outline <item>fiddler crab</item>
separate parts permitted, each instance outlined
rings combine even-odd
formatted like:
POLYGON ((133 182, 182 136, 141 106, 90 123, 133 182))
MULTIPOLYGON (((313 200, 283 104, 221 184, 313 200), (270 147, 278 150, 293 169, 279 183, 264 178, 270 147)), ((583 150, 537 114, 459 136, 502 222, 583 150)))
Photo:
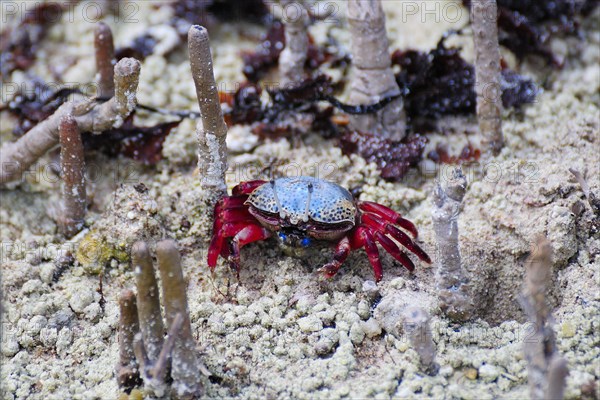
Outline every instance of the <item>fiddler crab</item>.
POLYGON ((284 248, 299 249, 306 248, 318 242, 337 242, 332 260, 320 269, 327 277, 333 277, 353 249, 364 248, 374 271, 376 281, 382 280, 382 269, 377 242, 409 271, 415 270, 414 262, 398 247, 398 243, 427 263, 431 262, 429 257, 399 226, 416 238, 418 233, 414 224, 386 206, 373 202, 356 200, 348 190, 334 183, 316 178, 302 176, 276 179, 270 181, 256 180, 243 182, 234 187, 231 196, 225 196, 215 205, 213 233, 208 253, 208 264, 212 271, 217 263, 219 255, 229 261, 231 267, 239 272, 240 258, 240 249, 247 244, 276 236, 284 248))

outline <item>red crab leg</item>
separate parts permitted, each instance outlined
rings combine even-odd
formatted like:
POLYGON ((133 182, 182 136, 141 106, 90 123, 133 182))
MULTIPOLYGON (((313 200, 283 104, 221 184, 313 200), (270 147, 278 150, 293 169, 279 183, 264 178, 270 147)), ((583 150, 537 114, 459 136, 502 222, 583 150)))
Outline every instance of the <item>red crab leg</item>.
POLYGON ((266 183, 266 181, 262 180, 254 180, 250 181, 242 182, 235 186, 232 191, 232 195, 250 194, 251 193, 258 187, 266 183))
POLYGON ((228 196, 223 198, 217 202, 216 207, 215 205, 214 215, 218 215, 219 212, 225 209, 239 208, 244 207, 244 203, 248 196, 228 196))
POLYGON ((271 236, 271 232, 259 225, 248 225, 236 234, 231 241, 230 255, 229 260, 232 267, 239 272, 240 249, 247 244, 258 241, 267 239, 271 236))
POLYGON ((419 259, 430 264, 431 260, 427 253, 423 250, 407 235, 399 229, 392 225, 387 225, 385 230, 387 234, 391 235, 391 236, 419 258, 419 259))
POLYGON ((380 204, 368 201, 362 201, 358 203, 360 209, 365 211, 374 213, 381 217, 388 222, 392 223, 397 224, 411 233, 414 238, 418 237, 418 232, 414 224, 408 220, 404 218, 393 210, 387 207, 380 204))
POLYGON ((352 248, 351 247, 350 241, 346 235, 340 240, 336 246, 334 253, 333 260, 322 267, 321 270, 327 278, 331 278, 337 273, 341 266, 348 256, 352 248))
POLYGON ((415 266, 411 259, 403 252, 399 249, 395 242, 380 232, 375 230, 374 235, 376 240, 381 244, 384 249, 398 261, 407 269, 412 272, 415 268, 415 266))
POLYGON ((229 209, 221 210, 215 218, 213 226, 213 232, 218 232, 223 224, 227 223, 242 222, 250 222, 248 223, 256 222, 256 219, 248 212, 246 208, 233 208, 229 209))
POLYGON ((363 213, 361 217, 361 222, 365 225, 380 232, 391 235, 396 240, 410 251, 419 257, 424 262, 431 263, 429 256, 407 235, 399 229, 376 215, 371 213, 363 213))
POLYGON ((360 226, 355 231, 351 239, 352 248, 357 248, 364 247, 370 262, 373 268, 376 282, 381 280, 383 275, 380 261, 378 248, 369 228, 360 226))
POLYGON ((214 233, 209 247, 207 261, 208 265, 211 269, 215 267, 217 262, 218 257, 222 250, 223 245, 226 238, 235 236, 239 232, 250 224, 247 222, 243 221, 241 222, 230 222, 223 224, 221 228, 214 233))

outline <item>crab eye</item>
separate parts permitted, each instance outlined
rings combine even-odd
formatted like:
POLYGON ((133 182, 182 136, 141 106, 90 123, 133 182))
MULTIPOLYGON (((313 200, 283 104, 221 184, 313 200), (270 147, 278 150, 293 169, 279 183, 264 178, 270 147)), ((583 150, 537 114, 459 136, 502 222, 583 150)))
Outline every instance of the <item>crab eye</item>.
POLYGON ((311 241, 309 238, 303 238, 300 243, 302 247, 308 247, 310 245, 311 241))

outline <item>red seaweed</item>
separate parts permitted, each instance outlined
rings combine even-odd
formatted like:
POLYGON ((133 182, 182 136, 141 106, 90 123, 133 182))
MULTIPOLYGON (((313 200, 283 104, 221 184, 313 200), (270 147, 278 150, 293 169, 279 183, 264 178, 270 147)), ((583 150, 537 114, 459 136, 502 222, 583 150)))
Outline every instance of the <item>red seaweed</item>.
POLYGON ((26 70, 34 63, 39 46, 46 35, 48 30, 55 22, 59 21, 63 11, 63 6, 58 2, 52 2, 42 3, 36 2, 34 8, 27 11, 19 25, 15 29, 3 31, 0 36, 0 70, 2 77, 2 81, 6 79, 10 73, 16 70, 26 70))
MULTIPOLYGON (((166 137, 172 129, 180 124, 181 120, 162 123, 148 127, 138 127, 133 122, 133 112, 120 128, 107 131, 96 135, 88 133, 83 134, 84 145, 86 150, 96 149, 114 157, 120 154, 148 165, 156 164, 161 158, 162 145, 166 137)), ((17 93, 14 97, 2 110, 6 110, 19 120, 13 129, 13 133, 17 136, 21 136, 54 113, 73 93, 81 93, 78 89, 64 88, 54 91, 43 83, 35 82, 35 90, 17 93)), ((140 104, 138 107, 142 108, 147 107, 140 104)))
POLYGON ((382 138, 374 134, 355 131, 348 131, 340 137, 340 146, 344 154, 358 154, 368 162, 375 162, 381 171, 381 177, 389 181, 399 181, 408 172, 409 168, 416 165, 422 158, 423 152, 427 139, 418 135, 413 136, 398 142, 382 138))
MULTIPOLYGON (((267 32, 261 40, 261 43, 254 52, 246 52, 242 53, 242 58, 244 63, 243 72, 246 78, 252 83, 256 83, 266 75, 270 69, 278 65, 279 57, 285 46, 285 26, 278 20, 273 20, 267 32)), ((329 48, 316 45, 312 36, 308 33, 308 42, 307 57, 305 67, 308 71, 316 71, 320 66, 326 62, 330 62, 343 67, 349 63, 348 55, 335 51, 332 52, 329 48)))
POLYGON ((83 139, 86 150, 97 150, 110 156, 114 156, 123 155, 134 160, 141 162, 146 165, 154 165, 162 159, 162 151, 163 143, 170 131, 181 123, 181 120, 169 122, 160 123, 156 125, 147 127, 139 127, 134 124, 134 113, 133 111, 120 128, 113 129, 106 131, 101 134, 94 134, 88 133, 84 134, 83 139))
POLYGON ((67 88, 63 88, 58 90, 54 90, 45 84, 36 80, 34 84, 33 90, 25 90, 17 92, 7 105, 1 108, 0 111, 6 110, 19 120, 13 129, 13 134, 18 137, 24 134, 36 125, 51 115, 74 93, 79 93, 79 89, 67 88))
MULTIPOLYGON (((560 66, 561 62, 552 52, 548 43, 551 36, 556 33, 569 34, 578 34, 580 17, 589 14, 598 4, 598 0, 551 0, 547 1, 527 0, 497 0, 498 12, 499 42, 514 53, 521 60, 532 54, 538 55, 548 62, 555 66, 560 66)), ((463 0, 463 4, 469 6, 470 0, 463 0)))
POLYGON ((263 106, 260 98, 262 90, 259 86, 249 82, 245 82, 233 95, 220 93, 221 102, 227 104, 227 107, 224 111, 224 117, 225 121, 229 126, 237 124, 250 124, 263 118, 263 106))
MULTIPOLYGON (((474 66, 463 59, 460 55, 460 49, 444 47, 445 37, 438 44, 436 48, 427 53, 410 50, 404 51, 396 50, 392 55, 392 64, 401 66, 401 71, 395 76, 400 87, 405 93, 405 107, 411 121, 419 120, 422 124, 412 128, 428 130, 435 129, 431 126, 434 121, 445 115, 471 115, 475 113, 476 98, 475 89, 475 75, 474 66)), ((505 108, 520 108, 525 104, 532 103, 537 93, 537 88, 534 82, 505 67, 502 71, 502 101, 505 108)))
POLYGON ((266 4, 261 0, 244 0, 243 2, 238 0, 178 0, 173 3, 174 19, 186 21, 191 25, 195 25, 210 26, 218 21, 236 21, 243 19, 252 22, 260 22, 268 15, 269 11, 266 4))
POLYGON ((242 59, 244 63, 243 72, 247 79, 251 82, 255 83, 265 76, 270 68, 276 66, 280 55, 285 46, 285 35, 284 26, 280 21, 274 20, 263 38, 261 43, 254 52, 246 52, 242 53, 242 59))
POLYGON ((437 163, 452 164, 460 164, 464 162, 475 161, 479 160, 481 153, 480 149, 474 148, 470 142, 464 146, 461 152, 458 156, 451 156, 448 152, 447 145, 440 143, 436 145, 436 149, 429 152, 427 158, 437 163))
POLYGON ((248 82, 242 85, 233 96, 226 94, 221 94, 221 100, 226 103, 228 107, 224 112, 224 117, 228 125, 237 124, 251 124, 253 133, 263 138, 277 138, 304 134, 310 131, 317 132, 326 137, 333 137, 338 135, 337 125, 332 120, 334 113, 333 106, 322 107, 315 103, 322 100, 330 101, 332 89, 329 78, 323 74, 314 78, 310 78, 291 88, 268 89, 272 102, 263 106, 260 98, 262 90, 258 85, 248 82))
POLYGON ((410 119, 420 117, 437 119, 444 115, 460 115, 473 114, 475 110, 475 93, 474 89, 475 81, 474 67, 462 59, 457 48, 445 48, 443 38, 438 44, 436 48, 426 53, 411 50, 405 51, 396 50, 392 55, 392 64, 401 66, 401 70, 396 79, 401 89, 406 93, 405 100, 405 107, 410 119))
POLYGON ((146 33, 140 36, 136 37, 129 45, 118 48, 115 51, 115 57, 117 61, 121 59, 126 57, 130 57, 138 59, 139 61, 143 61, 144 59, 152 54, 157 43, 157 39, 150 35, 146 33))

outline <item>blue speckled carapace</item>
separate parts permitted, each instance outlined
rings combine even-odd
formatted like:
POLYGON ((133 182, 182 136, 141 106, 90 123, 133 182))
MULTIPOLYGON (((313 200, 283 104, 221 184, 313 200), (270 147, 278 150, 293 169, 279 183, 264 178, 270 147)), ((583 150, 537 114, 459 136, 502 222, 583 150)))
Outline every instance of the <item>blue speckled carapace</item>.
POLYGON ((327 224, 354 223, 357 211, 352 194, 346 189, 334 183, 311 177, 300 177, 280 178, 258 187, 249 197, 245 204, 250 204, 260 211, 279 215, 282 219, 286 219, 293 224, 297 224, 301 221, 306 223, 310 219, 314 221, 327 224))

